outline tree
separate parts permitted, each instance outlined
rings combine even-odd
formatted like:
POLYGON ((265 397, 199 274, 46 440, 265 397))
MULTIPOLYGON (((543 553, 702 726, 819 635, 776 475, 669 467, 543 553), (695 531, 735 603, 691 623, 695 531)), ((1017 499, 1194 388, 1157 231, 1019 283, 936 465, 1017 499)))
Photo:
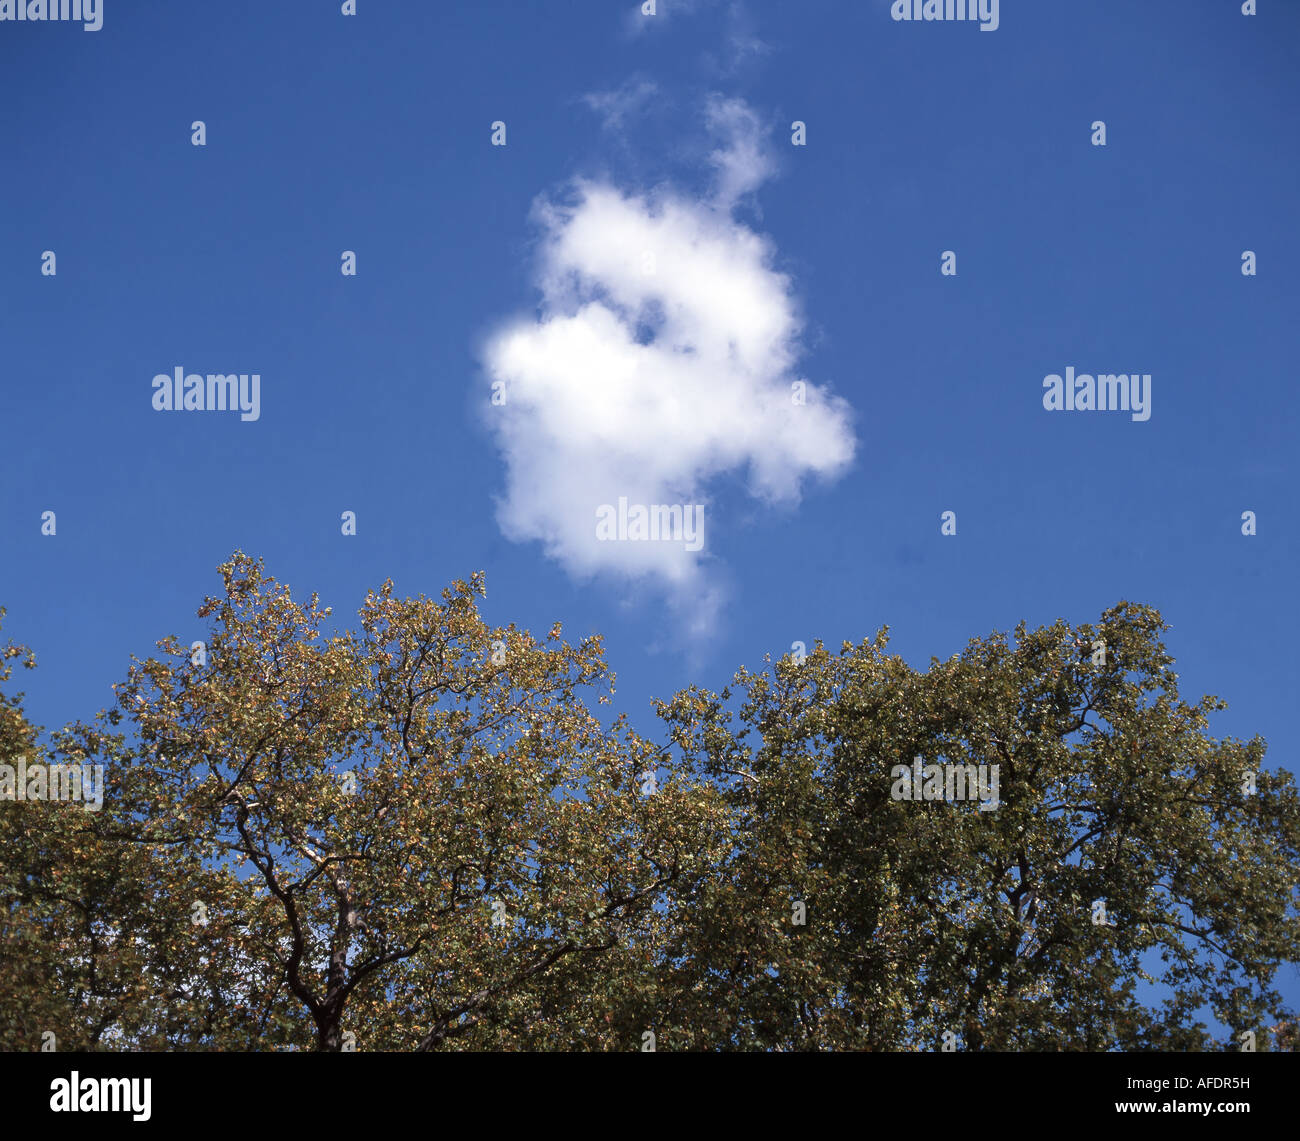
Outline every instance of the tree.
MULTIPOLYGON (((887 632, 833 656, 820 645, 803 663, 784 657, 770 674, 737 674, 743 702, 692 687, 659 707, 694 770, 724 790, 732 809, 732 852, 709 889, 707 912, 679 935, 679 971, 666 977, 660 1001, 692 1025, 723 1015, 714 1034, 733 1047, 788 1049, 1206 1049, 1216 1045, 1197 1014, 1207 1007, 1236 1035, 1284 1014, 1272 981, 1279 962, 1299 958, 1300 808, 1290 774, 1262 771, 1264 741, 1215 740, 1204 731, 1219 699, 1182 702, 1158 611, 1122 602, 1092 626, 1055 625, 972 641, 963 654, 919 674, 886 652, 887 632), (973 801, 895 799, 898 777, 919 757, 928 764, 998 766, 1000 805, 989 811, 973 801), (1139 980, 1163 983, 1166 997, 1154 1008, 1136 992, 1139 980), (792 921, 795 900, 805 904, 806 924, 792 921)), ((1232 1035, 1217 1045, 1240 1048, 1232 1035)))
MULTIPOLYGON (((132 948, 138 974, 153 990, 150 1020, 128 1019, 114 1030, 129 1045, 198 1048, 436 1049, 458 1040, 466 1046, 575 1045, 556 1028, 567 1007, 597 995, 602 962, 622 957, 649 963, 663 937, 667 894, 689 891, 710 865, 710 836, 722 834, 722 801, 710 787, 682 782, 621 719, 607 730, 583 703, 580 691, 611 681, 597 638, 576 648, 561 642, 558 624, 543 645, 514 627, 492 631, 476 613, 483 580, 456 584, 436 602, 394 598, 391 582, 365 599, 358 633, 327 634, 317 596, 302 606, 250 559, 239 554, 221 568, 226 591, 198 611, 214 623, 205 647, 193 651, 165 638, 162 657, 135 663, 99 729, 77 726, 64 737, 64 751, 111 755, 114 809, 91 822, 98 860, 128 859, 136 892, 114 934, 115 949, 132 948), (134 747, 108 731, 125 722, 133 727, 134 747), (646 796, 644 772, 658 764, 657 789, 646 796)), ((614 1046, 609 1026, 592 1046, 614 1046)))
MULTIPOLYGON (((0 894, 5 908, 0 917, 0 960, 6 964, 6 974, 13 973, 13 982, 0 989, 0 1048, 37 1048, 43 1027, 49 1026, 60 1006, 46 985, 53 958, 43 937, 40 922, 23 904, 28 868, 26 862, 7 857, 0 861, 0 894), (22 1002, 12 1001, 21 995, 22 1002)), ((21 692, 9 695, 0 690, 0 764, 16 766, 20 758, 36 757, 38 729, 27 722, 23 710, 21 692)), ((12 679, 12 661, 17 658, 26 669, 36 668, 31 651, 8 640, 0 649, 0 685, 12 679)), ((7 854, 13 851, 8 841, 15 815, 0 805, 0 843, 7 854)), ((6 611, 0 606, 0 628, 6 611)))
MULTIPOLYGON (((203 867, 198 851, 140 843, 140 807, 132 797, 155 778, 139 751, 128 750, 122 736, 76 726, 55 734, 49 746, 39 744, 39 729, 24 721, 20 695, 0 695, 0 762, 17 771, 20 759, 31 769, 53 763, 104 765, 116 795, 105 796, 102 812, 88 811, 81 801, 32 800, 0 802, 0 900, 0 952, 6 965, 6 984, 0 991, 0 1050, 78 1050, 130 1046, 155 1050, 206 1035, 210 1042, 219 1038, 225 999, 249 969, 230 957, 194 962, 188 900, 196 894, 215 897, 221 873, 203 867)), ((36 665, 29 650, 9 644, 0 663, 0 684, 11 678, 8 660, 20 657, 27 669, 36 665)), ((232 1034, 223 1038, 227 1045, 256 1048, 255 1036, 232 1034)))

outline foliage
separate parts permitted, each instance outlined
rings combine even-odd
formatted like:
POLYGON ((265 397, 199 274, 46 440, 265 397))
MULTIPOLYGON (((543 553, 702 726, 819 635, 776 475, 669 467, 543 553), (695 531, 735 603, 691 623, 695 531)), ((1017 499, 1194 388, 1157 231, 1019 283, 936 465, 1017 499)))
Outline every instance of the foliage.
MULTIPOLYGON (((333 631, 316 595, 302 604, 242 553, 220 567, 225 591, 198 610, 211 629, 201 648, 160 641, 161 656, 133 662, 113 709, 42 740, 16 696, 0 695, 0 759, 104 765, 108 792, 100 812, 69 802, 2 804, 0 1049, 37 1049, 49 1031, 62 1049, 638 1049, 652 1032, 658 1049, 933 1049, 957 1039, 965 1049, 1235 1049, 1199 1022, 1207 1006, 1232 1032, 1295 1023, 1272 986, 1278 963, 1300 958, 1300 804, 1290 775, 1262 770, 1264 742, 1213 739, 1207 726, 1219 700, 1182 701, 1156 610, 1121 602, 1093 625, 1049 627, 974 640, 962 654, 920 673, 887 652, 887 634, 738 675, 721 694, 691 687, 656 705, 670 738, 662 747, 592 710, 614 691, 599 637, 568 645, 556 625, 545 640, 480 618, 481 576, 429 598, 395 598, 391 581, 365 598, 356 631, 333 631), (999 802, 896 799, 894 769, 922 763, 999 766, 999 802)), ((16 658, 35 664, 22 647, 5 648, 0 684, 16 658)))

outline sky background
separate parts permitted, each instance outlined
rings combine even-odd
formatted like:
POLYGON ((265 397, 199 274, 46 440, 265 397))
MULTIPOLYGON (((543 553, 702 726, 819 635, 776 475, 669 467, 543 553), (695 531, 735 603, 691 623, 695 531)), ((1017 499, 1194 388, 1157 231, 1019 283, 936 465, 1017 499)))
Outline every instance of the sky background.
MULTIPOLYGON (((1267 0, 1248 18, 1235 0, 1002 0, 999 27, 891 21, 888 2, 659 1, 653 18, 629 0, 360 2, 351 18, 332 0, 207 3, 105 0, 104 28, 0 23, 0 596, 7 636, 35 649, 40 669, 19 675, 31 719, 51 727, 111 704, 110 686, 162 636, 203 637, 196 610, 234 549, 265 558, 269 573, 347 616, 389 576, 401 594, 429 594, 483 569, 489 622, 604 636, 622 708, 645 733, 660 735, 648 701, 694 682, 720 689, 737 667, 821 638, 833 647, 891 626, 892 649, 920 669, 996 628, 1091 620, 1123 598, 1161 610, 1185 698, 1213 692, 1231 703, 1211 731, 1269 742, 1267 764, 1297 771, 1297 362, 1300 3, 1267 0), (717 390, 680 410, 695 450, 663 460, 654 411, 616 423, 625 461, 592 481, 601 498, 642 461, 665 464, 651 488, 688 491, 707 504, 706 550, 636 578, 568 537, 518 540, 500 519, 569 502, 548 480, 578 471, 586 423, 545 424, 524 400, 493 409, 491 352, 510 328, 543 329, 563 299, 546 292, 543 202, 572 204, 575 180, 678 207, 725 243, 765 242, 741 278, 774 292, 790 322, 783 368, 758 378, 718 363, 717 390), (261 374, 261 417, 153 411, 151 379, 180 365, 188 372, 261 374), (1065 370, 1152 374, 1152 416, 1043 410, 1042 379, 1065 370), (736 392, 754 408, 793 378, 813 385, 822 428, 789 447, 773 414, 725 416, 736 392), (774 494, 755 494, 755 471, 788 451, 774 494), (357 252, 358 276, 340 275, 341 251, 357 252), (56 251, 58 276, 40 276, 42 251, 56 251), (957 253, 957 277, 940 275, 941 251, 957 253), (40 535, 44 510, 57 511, 57 537, 40 535), (357 512, 357 536, 340 535, 342 511, 357 512), (207 147, 192 147, 190 124, 206 122, 207 147), (792 121, 806 122, 807 146, 790 145, 792 121), (1241 535, 1242 511, 1256 511, 1258 535, 1241 535), (957 512, 957 536, 940 535, 944 510, 957 512), (1246 249, 1258 254, 1258 277, 1239 271, 1246 249), (507 123, 507 146, 491 146, 493 121, 507 123), (1107 123, 1107 146, 1089 142, 1096 119, 1107 123)), ((612 347, 641 363, 639 395, 653 403, 657 387, 618 327, 612 347)), ((711 378, 708 320, 685 325, 711 378)), ((1280 981, 1291 1005, 1300 1004, 1300 972, 1288 966, 1280 981)), ((588 297, 618 293, 596 274, 588 297)))

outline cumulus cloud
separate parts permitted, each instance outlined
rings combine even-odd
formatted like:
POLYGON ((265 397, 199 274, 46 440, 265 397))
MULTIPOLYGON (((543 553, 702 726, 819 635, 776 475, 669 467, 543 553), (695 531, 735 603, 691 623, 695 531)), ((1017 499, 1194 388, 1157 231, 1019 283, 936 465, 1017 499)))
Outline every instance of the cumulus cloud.
POLYGON ((855 453, 849 406, 797 373, 802 323, 790 279, 775 269, 773 243, 737 219, 734 207, 774 170, 757 116, 742 101, 711 99, 705 121, 719 142, 709 157, 717 174, 714 193, 701 199, 666 187, 647 195, 600 180, 576 179, 559 199, 540 198, 533 209, 541 234, 536 284, 541 296, 538 316, 506 324, 489 337, 483 352, 486 380, 505 393, 505 403, 491 408, 491 425, 506 464, 505 489, 496 514, 503 532, 514 541, 537 541, 576 578, 607 574, 657 584, 694 633, 707 631, 723 599, 707 565, 711 538, 720 525, 708 506, 709 481, 734 471, 745 474, 751 495, 764 503, 797 503, 807 476, 833 478, 846 468, 855 453), (680 541, 602 540, 597 512, 623 497, 629 505, 705 505, 705 542, 700 550, 680 541), (801 380, 803 403, 791 398, 801 380))

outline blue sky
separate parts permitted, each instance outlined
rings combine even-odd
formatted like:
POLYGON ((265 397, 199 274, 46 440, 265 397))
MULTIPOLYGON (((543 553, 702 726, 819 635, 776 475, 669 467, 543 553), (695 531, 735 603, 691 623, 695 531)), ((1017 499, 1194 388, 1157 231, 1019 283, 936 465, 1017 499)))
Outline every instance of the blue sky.
MULTIPOLYGON (((129 662, 163 635, 202 636, 195 610, 233 549, 264 557, 273 575, 346 614, 387 577, 413 595, 486 570, 489 621, 605 635, 623 709, 656 733, 648 701, 694 681, 720 688, 737 666, 821 637, 834 646, 891 626, 894 648, 917 667, 1016 622, 1090 621, 1122 598, 1160 608, 1186 697, 1212 691, 1230 701, 1214 732, 1269 741, 1268 763, 1297 771, 1296 447, 1300 229, 1296 225, 1299 5, 1267 0, 1248 18, 1235 0, 1002 0, 999 27, 891 21, 888 3, 659 2, 652 18, 629 0, 415 4, 361 0, 350 18, 331 0, 209 5, 105 0, 103 29, 0 22, 0 393, 3 399, 0 590, 8 635, 35 648, 41 668, 22 677, 32 719, 50 726, 101 709, 129 662), (544 271, 556 265, 613 314, 603 346, 634 362, 646 401, 666 392, 643 348, 675 320, 644 329, 599 261, 621 232, 603 229, 577 187, 601 187, 633 222, 678 214, 684 230, 659 233, 670 253, 695 222, 720 251, 762 250, 735 271, 789 320, 782 367, 758 376, 708 346, 717 330, 686 303, 675 326, 704 370, 680 377, 692 446, 678 456, 653 436, 659 410, 617 410, 599 472, 584 465, 583 388, 567 388, 575 415, 548 426, 526 396, 535 375, 510 375, 515 401, 492 407, 493 352, 515 332, 541 337, 568 300, 544 271), (700 554, 639 566, 635 544, 585 545, 573 532, 566 475, 605 499, 648 463, 658 473, 630 491, 680 493, 706 505, 707 543, 700 554), (175 369, 261 375, 261 415, 154 412, 152 378, 175 369), (1065 372, 1151 374, 1151 416, 1044 410, 1042 378, 1065 372), (795 379, 811 385, 816 416, 793 442, 766 399, 795 379), (592 221, 591 246, 555 253, 577 221, 592 221), (341 251, 356 251, 358 275, 340 275, 341 251), (357 536, 340 535, 342 511, 357 512, 357 536), (1257 252, 1258 276, 1241 275, 1242 251, 1257 252), (57 511, 57 536, 40 535, 44 510, 57 511), (939 534, 944 510, 957 512, 957 536, 939 534), (57 276, 40 275, 43 250, 56 252, 57 276), (940 275, 943 250, 956 252, 957 276, 940 275), (207 146, 191 146, 192 121, 206 122, 207 146), (792 121, 806 123, 807 146, 791 146, 792 121), (1106 122, 1107 146, 1091 145, 1093 120, 1106 122), (1258 535, 1240 534, 1244 510, 1256 512, 1258 535), (746 414, 722 414, 738 393, 746 414)), ((656 279, 688 300, 702 278, 683 260, 656 279)), ((1300 1002, 1300 975, 1288 967, 1284 989, 1300 1002)))

